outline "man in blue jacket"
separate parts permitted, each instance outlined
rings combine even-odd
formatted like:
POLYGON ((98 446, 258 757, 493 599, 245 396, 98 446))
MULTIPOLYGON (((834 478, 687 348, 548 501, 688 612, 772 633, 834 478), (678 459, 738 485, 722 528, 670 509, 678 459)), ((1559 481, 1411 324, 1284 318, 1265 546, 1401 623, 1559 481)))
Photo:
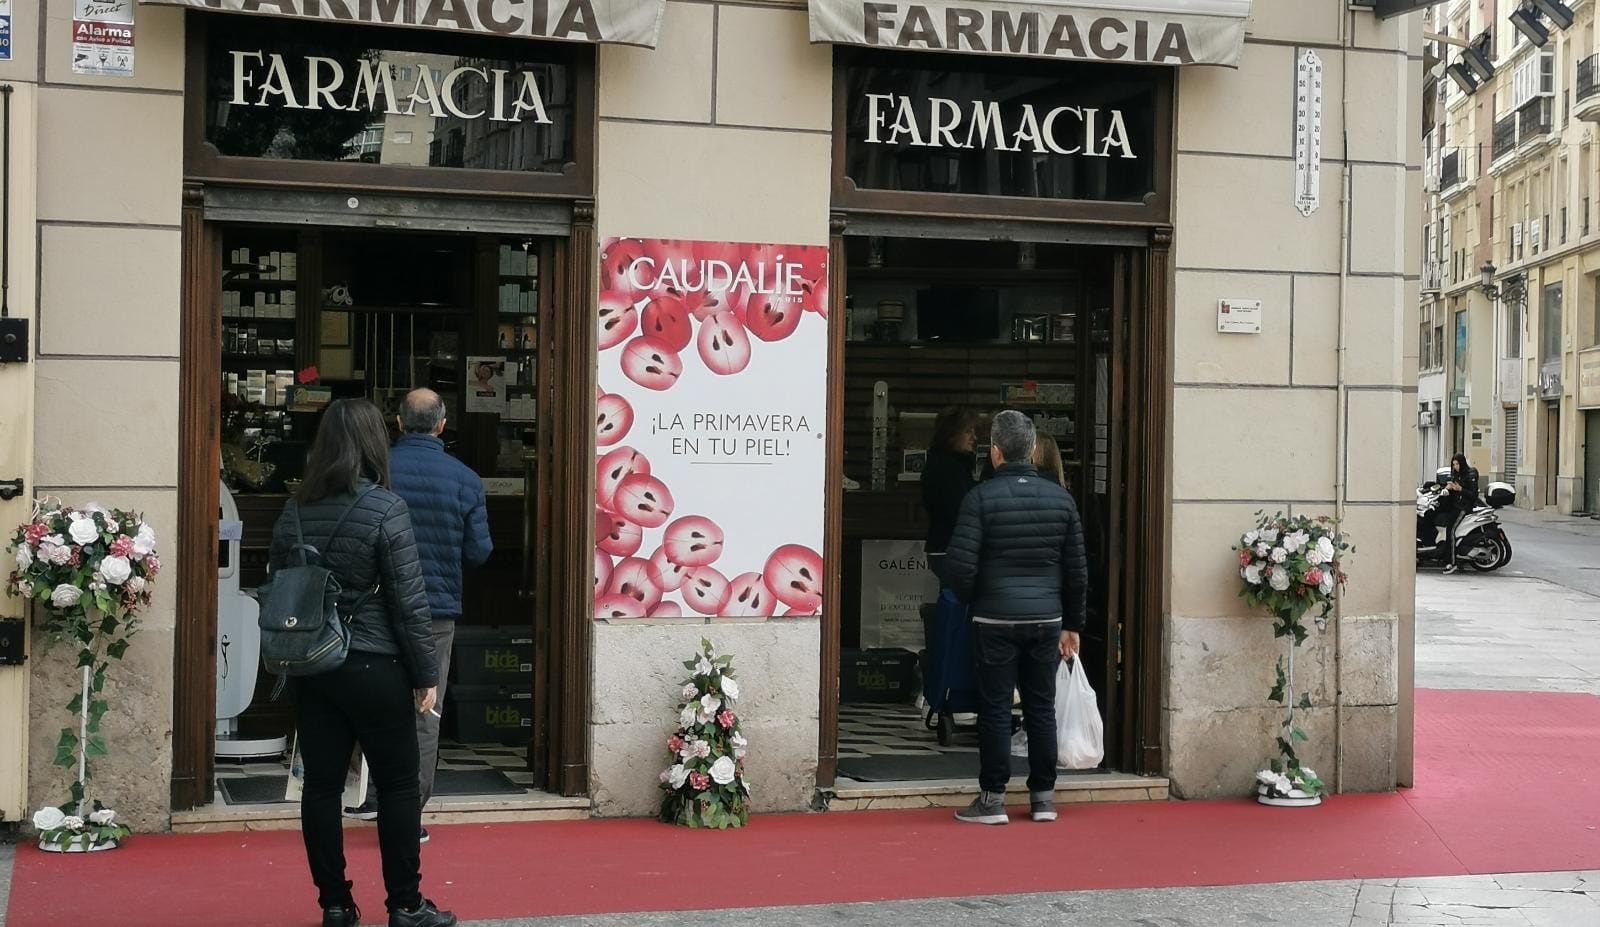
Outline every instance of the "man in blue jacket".
POLYGON ((1035 822, 1056 821, 1054 797, 1057 768, 1057 737, 1054 713, 1056 671, 1061 661, 1076 657, 1086 618, 1087 564, 1081 520, 1071 494, 1054 480, 1042 478, 1031 461, 1036 438, 1033 423, 1019 411, 999 412, 991 426, 991 461, 997 468, 992 478, 966 493, 943 564, 947 581, 970 606, 979 703, 980 796, 956 815, 959 821, 995 825, 1009 823, 1003 799, 1010 776, 1010 719, 1013 691, 1020 691, 1029 748, 1030 815, 1035 822))
MULTIPOLYGON (((443 704, 457 619, 462 615, 463 569, 482 566, 494 549, 488 530, 485 493, 479 475, 447 452, 441 438, 446 422, 446 408, 440 396, 430 389, 416 389, 405 397, 397 421, 402 433, 389 455, 392 490, 406 500, 424 573, 440 675, 438 703, 443 704)), ((440 716, 432 711, 419 714, 417 725, 420 753, 420 791, 424 807, 431 797, 437 764, 440 716)), ((376 817, 376 805, 370 800, 351 815, 368 819, 376 817)))

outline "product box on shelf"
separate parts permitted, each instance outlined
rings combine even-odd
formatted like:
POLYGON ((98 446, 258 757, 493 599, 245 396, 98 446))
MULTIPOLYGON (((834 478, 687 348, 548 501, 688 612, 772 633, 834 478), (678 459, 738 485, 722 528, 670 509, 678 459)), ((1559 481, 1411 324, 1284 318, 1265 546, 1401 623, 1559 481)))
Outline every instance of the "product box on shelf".
POLYGON ((841 654, 840 700, 846 703, 904 703, 914 701, 918 658, 912 651, 894 648, 864 650, 844 649, 841 654))

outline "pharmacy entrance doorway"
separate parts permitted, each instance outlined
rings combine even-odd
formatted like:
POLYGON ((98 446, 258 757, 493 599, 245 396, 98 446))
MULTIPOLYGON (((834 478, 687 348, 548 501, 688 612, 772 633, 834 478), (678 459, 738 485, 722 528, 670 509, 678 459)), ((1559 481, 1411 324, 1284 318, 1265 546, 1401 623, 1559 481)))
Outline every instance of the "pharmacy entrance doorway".
MULTIPOLYGON (((215 700, 211 801, 175 817, 175 826, 299 815, 292 697, 272 698, 275 679, 260 666, 254 593, 265 577, 273 526, 299 484, 322 414, 333 400, 360 397, 376 402, 397 438, 396 414, 407 392, 424 386, 438 393, 446 407, 444 450, 467 465, 483 483, 493 553, 485 564, 468 572, 440 709, 442 733, 431 814, 575 810, 588 803, 559 798, 561 775, 551 720, 570 669, 586 663, 563 659, 552 632, 550 528, 556 441, 549 424, 558 397, 553 386, 569 240, 556 235, 322 227, 206 222, 219 340, 212 361, 221 391, 209 450, 221 466, 217 505, 215 700)), ((346 804, 358 803, 366 783, 358 756, 352 762, 346 804)))
MULTIPOLYGON (((1042 470, 1061 480, 1082 513, 1089 559, 1088 616, 1081 657, 1104 718, 1106 757, 1100 768, 1063 776, 1160 771, 1143 685, 1156 648, 1144 637, 1159 626, 1159 601, 1147 596, 1151 576, 1130 553, 1142 540, 1142 518, 1166 502, 1158 481, 1155 499, 1140 496, 1152 447, 1164 457, 1165 422, 1151 432, 1143 379, 1152 369, 1144 346, 1167 335, 1145 312, 1148 252, 1140 247, 889 237, 842 237, 833 278, 844 292, 839 317, 842 369, 836 373, 843 472, 833 557, 839 575, 836 733, 824 729, 824 767, 833 759, 838 787, 938 782, 976 783, 978 743, 970 699, 953 698, 937 712, 947 670, 971 654, 944 653, 935 604, 940 590, 925 553, 933 512, 955 503, 938 495, 963 490, 952 469, 977 482, 990 476, 988 424, 996 412, 1012 408, 1030 416, 1040 437, 1042 470), (965 453, 960 437, 974 428, 975 448, 965 453)), ((1018 756, 1016 782, 1025 777, 1026 759, 1018 756)))

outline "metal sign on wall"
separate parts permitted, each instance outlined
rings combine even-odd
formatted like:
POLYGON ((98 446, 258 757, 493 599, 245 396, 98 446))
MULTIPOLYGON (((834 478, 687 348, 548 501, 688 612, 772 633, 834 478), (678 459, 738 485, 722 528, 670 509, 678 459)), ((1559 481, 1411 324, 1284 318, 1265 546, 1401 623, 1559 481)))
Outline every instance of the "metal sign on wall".
POLYGON ((455 0, 141 0, 146 3, 185 6, 203 10, 261 15, 277 18, 419 28, 510 37, 655 47, 666 0, 478 0, 472 3, 455 0))
POLYGON ((917 68, 918 60, 885 55, 851 64, 846 71, 846 174, 858 189, 1140 203, 1155 190, 1157 101, 1164 72, 1152 68, 1104 69, 1090 65, 970 60, 959 67, 917 68))
POLYGON ((1251 0, 1124 0, 1063 2, 1015 0, 809 0, 811 42, 856 45, 892 49, 1054 59, 1168 65, 1206 64, 1235 66, 1239 59, 1251 0))

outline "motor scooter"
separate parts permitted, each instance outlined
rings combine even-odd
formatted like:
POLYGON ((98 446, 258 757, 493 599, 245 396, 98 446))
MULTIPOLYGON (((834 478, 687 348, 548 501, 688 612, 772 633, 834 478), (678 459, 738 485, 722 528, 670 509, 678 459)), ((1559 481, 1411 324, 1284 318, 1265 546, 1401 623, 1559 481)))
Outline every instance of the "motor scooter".
MULTIPOLYGON (((1512 546, 1502 526, 1497 510, 1515 503, 1515 490, 1509 483, 1490 482, 1481 502, 1472 511, 1458 514, 1455 533, 1457 562, 1480 572, 1489 572, 1506 566, 1512 558, 1512 546)), ((1425 482, 1417 489, 1416 512, 1416 564, 1419 569, 1428 566, 1445 567, 1450 561, 1447 534, 1434 518, 1449 494, 1446 486, 1451 480, 1450 468, 1439 468, 1432 481, 1425 482)))

